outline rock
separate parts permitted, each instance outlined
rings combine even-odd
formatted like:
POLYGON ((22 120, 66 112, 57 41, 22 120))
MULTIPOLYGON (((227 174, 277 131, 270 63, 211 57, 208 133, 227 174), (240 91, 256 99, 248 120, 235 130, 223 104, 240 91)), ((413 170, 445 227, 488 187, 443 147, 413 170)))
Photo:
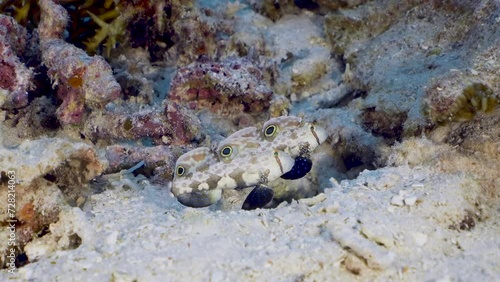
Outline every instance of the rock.
POLYGON ((412 234, 412 235, 414 239, 416 244, 421 247, 422 246, 426 244, 428 236, 422 233, 416 232, 412 234))
POLYGON ((38 32, 42 40, 55 39, 63 38, 63 34, 69 20, 69 16, 67 11, 63 7, 57 3, 51 0, 42 0, 37 4, 39 5, 41 14, 40 19, 40 23, 38 27, 38 32))
POLYGON ((328 226, 333 239, 343 247, 349 249, 353 254, 366 260, 368 267, 381 270, 386 269, 391 266, 396 257, 394 253, 388 252, 381 247, 372 242, 368 241, 358 234, 346 228, 332 225, 328 226))
POLYGON ((26 30, 16 22, 13 18, 4 15, 0 15, 0 109, 15 109, 25 107, 28 103, 28 92, 32 87, 33 71, 20 61, 19 56, 22 55, 26 46, 27 36, 26 30))
POLYGON ((106 173, 114 173, 124 169, 129 169, 143 160, 145 165, 138 170, 141 174, 149 176, 157 176, 164 179, 171 179, 172 177, 176 158, 170 147, 162 145, 150 147, 139 147, 127 145, 114 145, 106 147, 106 157, 109 163, 106 173))
POLYGON ((404 205, 408 206, 412 206, 417 202, 418 198, 415 196, 409 196, 411 197, 406 197, 404 200, 404 205))
POLYGON ((53 82, 53 86, 57 85, 57 95, 63 102, 57 111, 59 119, 62 124, 78 124, 84 120, 87 107, 91 109, 99 109, 104 107, 107 103, 120 97, 121 88, 113 76, 111 68, 103 58, 98 56, 90 57, 82 50, 60 39, 46 40, 42 42, 42 55, 44 64, 47 66, 49 76, 53 82))
POLYGON ((49 174, 61 181, 79 184, 83 184, 101 173, 107 165, 106 161, 102 160, 91 145, 59 138, 43 138, 35 140, 23 142, 18 148, 14 149, 0 148, 1 157, 0 162, 2 169, 2 175, 6 174, 6 170, 15 170, 22 181, 23 185, 28 185, 33 181, 44 177, 49 174), (65 175, 63 172, 70 173, 65 175))
POLYGON ((338 66, 335 61, 331 59, 330 52, 325 41, 324 43, 321 27, 314 23, 314 18, 302 14, 298 16, 289 15, 282 18, 273 25, 268 28, 268 33, 266 37, 266 44, 272 53, 274 61, 280 69, 278 78, 274 87, 275 91, 280 94, 289 95, 293 93, 297 95, 299 100, 316 93, 331 88, 332 85, 336 84, 331 78, 332 74, 337 71, 338 66))
MULTIPOLYGON (((2 180, 14 172, 16 184, 8 187, 7 182, 2 181, 0 185, 0 192, 7 200, 7 193, 14 194, 16 210, 15 219, 18 223, 16 225, 17 255, 21 254, 25 245, 42 232, 51 224, 58 220, 60 210, 68 207, 68 203, 73 204, 80 195, 84 195, 89 192, 85 187, 91 179, 100 174, 104 170, 106 163, 96 153, 93 147, 87 144, 74 142, 65 139, 53 138, 44 138, 32 141, 25 141, 18 147, 14 149, 0 148, 0 163, 2 180)), ((2 211, 2 220, 5 221, 11 215, 7 211, 7 205, 0 207, 2 211)), ((6 240, 0 247, 1 252, 5 253, 8 248, 6 240)), ((51 248, 40 247, 45 251, 51 248)))
POLYGON ((245 112, 256 114, 263 112, 269 108, 273 93, 267 85, 264 79, 261 70, 249 60, 240 58, 229 58, 219 62, 208 60, 197 62, 179 69, 172 82, 169 94, 170 100, 185 104, 189 108, 198 110, 207 109, 221 115, 227 116, 245 112))

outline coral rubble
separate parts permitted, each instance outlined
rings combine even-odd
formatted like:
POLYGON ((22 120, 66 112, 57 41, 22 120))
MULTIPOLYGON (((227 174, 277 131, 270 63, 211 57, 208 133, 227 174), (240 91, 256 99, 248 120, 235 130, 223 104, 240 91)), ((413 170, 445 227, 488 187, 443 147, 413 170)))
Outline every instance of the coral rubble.
POLYGON ((152 108, 130 113, 123 109, 116 109, 113 111, 94 111, 86 120, 83 132, 86 136, 95 142, 99 140, 117 141, 120 140, 139 140, 145 138, 150 138, 158 144, 165 143, 179 145, 202 139, 202 134, 197 117, 189 113, 182 107, 174 103, 168 103, 163 111, 152 108))
POLYGON ((121 89, 113 76, 110 66, 105 62, 103 58, 98 56, 90 57, 84 51, 73 46, 59 39, 55 39, 43 42, 43 60, 48 69, 49 76, 57 87, 57 95, 63 101, 62 105, 58 108, 58 116, 62 124, 77 124, 81 122, 85 111, 85 106, 92 108, 101 108, 107 103, 119 97, 121 89))
POLYGON ((84 132, 86 136, 92 140, 97 141, 98 139, 111 140, 135 140, 146 137, 158 139, 170 132, 168 121, 165 116, 161 111, 149 110, 144 110, 133 113, 106 111, 95 111, 86 119, 85 130, 84 132))
POLYGON ((163 179, 171 179, 173 174, 173 168, 175 164, 175 155, 169 146, 162 145, 142 148, 128 145, 113 145, 106 147, 106 158, 109 163, 109 165, 105 172, 110 173, 117 172, 121 170, 130 168, 144 160, 144 167, 140 169, 141 173, 147 176, 155 175, 163 179))
POLYGON ((44 40, 55 39, 62 38, 64 31, 68 24, 69 18, 68 12, 61 6, 52 0, 40 0, 39 3, 41 15, 40 18, 40 22, 38 28, 38 32, 41 39, 44 40))
MULTIPOLYGON (((1 175, 0 192, 5 200, 7 196, 7 183, 6 179, 8 171, 14 171, 18 181, 15 187, 15 194, 17 210, 15 219, 20 222, 16 229, 18 247, 17 254, 21 254, 24 245, 33 239, 51 224, 57 221, 59 212, 70 204, 75 202, 87 192, 86 188, 91 179, 102 173, 107 165, 107 161, 99 157, 93 147, 87 144, 69 141, 65 139, 55 138, 44 138, 31 141, 25 141, 16 149, 0 148, 0 159, 1 175), (43 154, 35 154, 31 152, 43 152, 43 154)), ((7 216, 7 205, 2 205, 1 209, 2 213, 1 221, 6 222, 7 216)), ((6 241, 2 241, 0 247, 0 251, 4 254, 8 247, 6 241)), ((0 232, 5 236, 6 229, 0 232)), ((3 265, 4 261, 0 261, 3 265)))
POLYGON ((26 106, 28 102, 28 92, 32 87, 33 74, 32 70, 27 67, 19 60, 19 56, 22 55, 26 46, 27 34, 25 29, 16 22, 13 18, 4 15, 0 15, 0 108, 10 109, 19 108, 26 106))
POLYGON ((40 43, 43 64, 48 68, 47 73, 54 86, 57 86, 57 97, 63 101, 57 111, 61 124, 80 124, 85 114, 86 107, 92 109, 101 108, 107 103, 119 97, 121 89, 113 76, 111 68, 101 56, 89 56, 82 50, 60 39, 68 21, 68 13, 64 8, 50 0, 44 0, 40 2, 41 20, 39 27, 40 43))
POLYGON ((490 87, 478 79, 468 79, 467 75, 462 72, 455 70, 443 76, 435 77, 432 81, 430 86, 426 92, 424 110, 432 121, 441 123, 449 121, 465 121, 470 120, 479 112, 483 112, 487 113, 492 111, 500 102, 500 96, 496 95, 490 87))
POLYGON ((173 80, 169 94, 169 100, 182 102, 192 109, 207 109, 221 115, 229 115, 242 112, 257 113, 265 111, 269 108, 273 93, 263 79, 262 71, 255 65, 247 59, 241 58, 229 58, 221 62, 216 62, 209 60, 203 60, 179 69, 173 80))

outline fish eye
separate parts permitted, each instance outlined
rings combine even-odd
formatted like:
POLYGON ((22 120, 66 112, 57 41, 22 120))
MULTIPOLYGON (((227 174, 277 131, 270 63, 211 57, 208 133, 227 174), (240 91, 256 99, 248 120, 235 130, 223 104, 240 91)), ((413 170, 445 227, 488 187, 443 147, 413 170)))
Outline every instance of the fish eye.
POLYGON ((227 157, 231 156, 231 155, 233 151, 232 147, 230 146, 224 146, 220 151, 220 155, 223 157, 227 157))
POLYGON ((314 131, 315 130, 315 126, 313 125, 311 125, 310 128, 311 131, 314 131))
POLYGON ((275 125, 270 125, 265 128, 264 133, 265 137, 271 137, 275 135, 277 131, 277 126, 275 125))
POLYGON ((176 170, 176 172, 178 176, 182 176, 185 172, 185 168, 182 166, 178 166, 176 170))

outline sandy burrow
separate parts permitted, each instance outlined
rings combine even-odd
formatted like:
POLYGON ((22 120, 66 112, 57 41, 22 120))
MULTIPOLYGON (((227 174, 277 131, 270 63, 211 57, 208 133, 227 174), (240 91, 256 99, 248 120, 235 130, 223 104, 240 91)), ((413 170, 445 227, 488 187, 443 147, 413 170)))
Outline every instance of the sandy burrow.
POLYGON ((357 278, 362 281, 402 280, 407 281, 491 281, 500 279, 500 227, 498 217, 487 203, 479 183, 468 173, 444 174, 431 165, 402 166, 362 172, 355 180, 331 181, 331 187, 315 197, 281 205, 277 209, 246 211, 223 211, 212 208, 195 209, 182 207, 169 192, 169 188, 152 185, 146 178, 119 174, 111 181, 113 188, 90 197, 83 208, 69 208, 61 213, 60 221, 50 226, 50 233, 28 244, 24 250, 32 262, 23 267, 13 276, 4 270, 0 274, 0 280, 15 279, 38 281, 223 281, 345 281, 357 278), (76 233, 81 240, 81 245, 72 247, 70 242, 76 233))

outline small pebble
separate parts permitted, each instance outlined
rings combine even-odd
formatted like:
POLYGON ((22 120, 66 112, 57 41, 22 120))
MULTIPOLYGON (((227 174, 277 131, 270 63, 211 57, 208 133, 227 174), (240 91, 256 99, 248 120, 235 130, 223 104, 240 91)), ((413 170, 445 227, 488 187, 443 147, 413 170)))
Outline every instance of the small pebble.
POLYGON ((76 200, 76 205, 79 207, 83 207, 84 203, 86 202, 86 198, 81 196, 76 200))
POLYGON ((411 196, 404 199, 404 204, 408 206, 412 206, 416 203, 417 199, 417 197, 415 196, 411 196))
POLYGON ((110 233, 106 238, 106 244, 112 246, 116 245, 118 237, 118 232, 116 231, 114 231, 110 233))
POLYGON ((396 195, 392 197, 390 203, 391 205, 400 206, 404 206, 404 200, 403 196, 399 195, 396 195))
POLYGON ((428 236, 424 234, 419 232, 416 232, 412 234, 415 242, 420 247, 424 245, 427 241, 428 236))
POLYGON ((327 196, 323 193, 321 193, 314 197, 310 198, 306 198, 298 200, 299 203, 302 203, 308 206, 312 206, 318 203, 322 202, 327 199, 327 196))
POLYGON ((339 183, 335 178, 331 177, 329 180, 329 181, 332 185, 333 187, 331 188, 341 188, 340 184, 339 183))

